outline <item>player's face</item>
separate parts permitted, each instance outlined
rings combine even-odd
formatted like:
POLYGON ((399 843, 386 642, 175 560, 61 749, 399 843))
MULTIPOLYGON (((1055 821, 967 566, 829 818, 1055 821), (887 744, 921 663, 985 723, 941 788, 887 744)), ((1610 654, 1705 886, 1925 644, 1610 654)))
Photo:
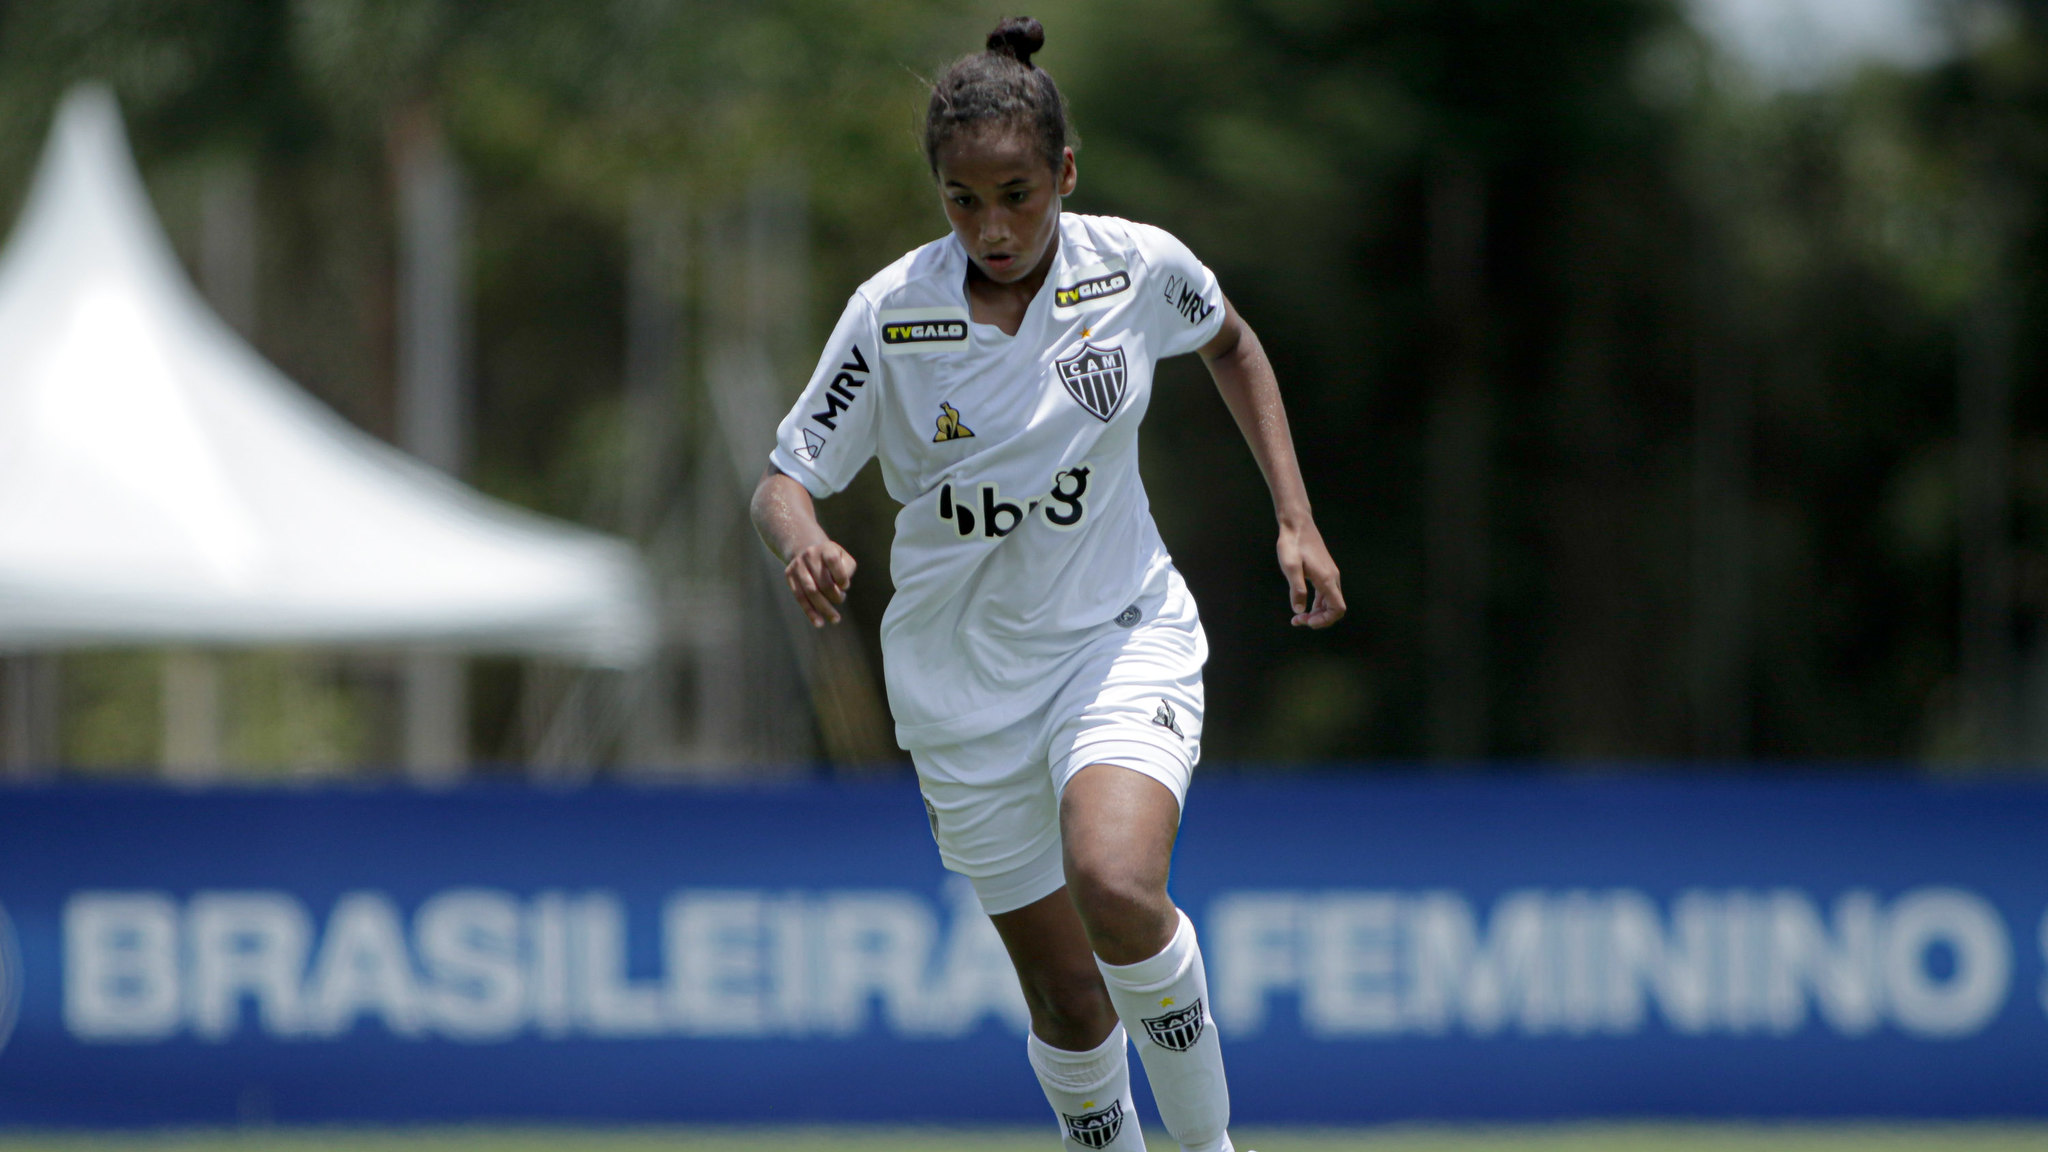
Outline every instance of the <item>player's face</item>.
POLYGON ((1004 285, 1027 279, 1048 264, 1057 227, 1061 198, 1073 191, 1077 177, 1073 152, 1065 149, 1059 171, 1048 167, 1038 141, 1026 132, 1001 129, 957 134, 937 151, 937 175, 945 211, 955 233, 977 267, 988 278, 1004 285))

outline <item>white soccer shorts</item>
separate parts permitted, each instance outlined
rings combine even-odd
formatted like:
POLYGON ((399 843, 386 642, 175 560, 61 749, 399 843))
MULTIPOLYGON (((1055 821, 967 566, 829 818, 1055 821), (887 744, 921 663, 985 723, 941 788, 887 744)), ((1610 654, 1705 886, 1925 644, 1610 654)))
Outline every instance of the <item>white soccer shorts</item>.
POLYGON ((1208 649, 1195 604, 1178 573, 1170 571, 1166 591, 1155 604, 1141 601, 1134 624, 1105 631, 1074 675, 1051 688, 1043 706, 1002 730, 959 743, 911 750, 935 840, 946 868, 969 877, 985 910, 992 915, 1024 907, 1056 891, 1065 883, 1058 815, 1060 795, 1071 776, 1090 764, 1107 763, 1135 770, 1166 785, 1183 807, 1193 766, 1198 762, 1204 699, 1201 673, 1208 649))

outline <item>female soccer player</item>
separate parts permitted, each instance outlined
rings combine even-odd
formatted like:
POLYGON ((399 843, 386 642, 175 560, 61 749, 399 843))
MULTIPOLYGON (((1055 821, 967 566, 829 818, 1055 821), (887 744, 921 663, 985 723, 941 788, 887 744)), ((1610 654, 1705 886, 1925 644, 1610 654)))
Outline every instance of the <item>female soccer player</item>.
POLYGON ((1345 614, 1337 570, 1313 522, 1275 378, 1256 338, 1189 250, 1157 227, 1061 211, 1078 178, 1063 101, 1050 76, 1029 61, 1045 40, 1038 21, 1013 17, 943 75, 931 93, 923 145, 952 233, 897 260, 853 294, 802 397, 784 420, 751 508, 760 535, 785 563, 788 586, 815 627, 837 620, 857 565, 819 526, 812 501, 839 490, 878 455, 888 493, 900 503, 890 571, 897 589, 882 624, 887 689, 899 743, 911 753, 944 865, 968 877, 1006 944, 1030 1007, 1029 1058, 1073 1148, 1143 1149, 1130 1094, 1125 1035, 1135 1037, 1167 1129, 1188 1150, 1230 1150, 1226 1083, 1194 926, 1166 894, 1170 857, 1201 733, 1206 642, 1193 601, 1156 531, 1137 469, 1137 436, 1159 359, 1198 350, 1266 477, 1278 516, 1278 553, 1298 627, 1326 628, 1345 614))

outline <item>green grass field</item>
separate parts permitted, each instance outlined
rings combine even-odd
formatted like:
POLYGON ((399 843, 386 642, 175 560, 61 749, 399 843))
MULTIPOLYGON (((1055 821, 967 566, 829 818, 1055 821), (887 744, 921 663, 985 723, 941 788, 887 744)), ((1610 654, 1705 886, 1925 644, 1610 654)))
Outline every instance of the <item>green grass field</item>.
MULTIPOLYGON (((375 1130, 329 1129, 96 1135, 60 1134, 0 1136, 0 1152, 565 1152, 1003 1152, 1054 1152, 1058 1147, 1050 1133, 1007 1129, 600 1129, 500 1129, 375 1130)), ((1874 1126, 1565 1125, 1488 1128, 1395 1128, 1343 1131, 1247 1129, 1235 1134, 1240 1149, 1267 1152, 1827 1152, 2048 1152, 2048 1125, 1954 1125, 1874 1126)), ((1173 1148, 1162 1132, 1150 1142, 1160 1152, 1173 1148)))

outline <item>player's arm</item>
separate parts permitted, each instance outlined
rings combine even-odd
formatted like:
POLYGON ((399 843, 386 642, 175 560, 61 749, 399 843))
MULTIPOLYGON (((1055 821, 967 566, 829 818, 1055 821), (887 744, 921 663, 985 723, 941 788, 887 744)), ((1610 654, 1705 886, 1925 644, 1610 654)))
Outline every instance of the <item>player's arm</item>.
POLYGON ((1346 612, 1337 568, 1316 526, 1303 483, 1276 377, 1256 335, 1224 298, 1225 321, 1218 334, 1199 350, 1224 400, 1251 449, 1272 494, 1279 531, 1277 546, 1278 560, 1289 585, 1294 625, 1320 629, 1336 623, 1346 612))
POLYGON ((815 628, 842 620, 835 606, 844 602, 857 564, 844 548, 829 538, 818 521, 812 497, 802 484, 771 465, 758 483, 750 505, 753 523, 762 540, 785 565, 785 578, 791 592, 815 628))

